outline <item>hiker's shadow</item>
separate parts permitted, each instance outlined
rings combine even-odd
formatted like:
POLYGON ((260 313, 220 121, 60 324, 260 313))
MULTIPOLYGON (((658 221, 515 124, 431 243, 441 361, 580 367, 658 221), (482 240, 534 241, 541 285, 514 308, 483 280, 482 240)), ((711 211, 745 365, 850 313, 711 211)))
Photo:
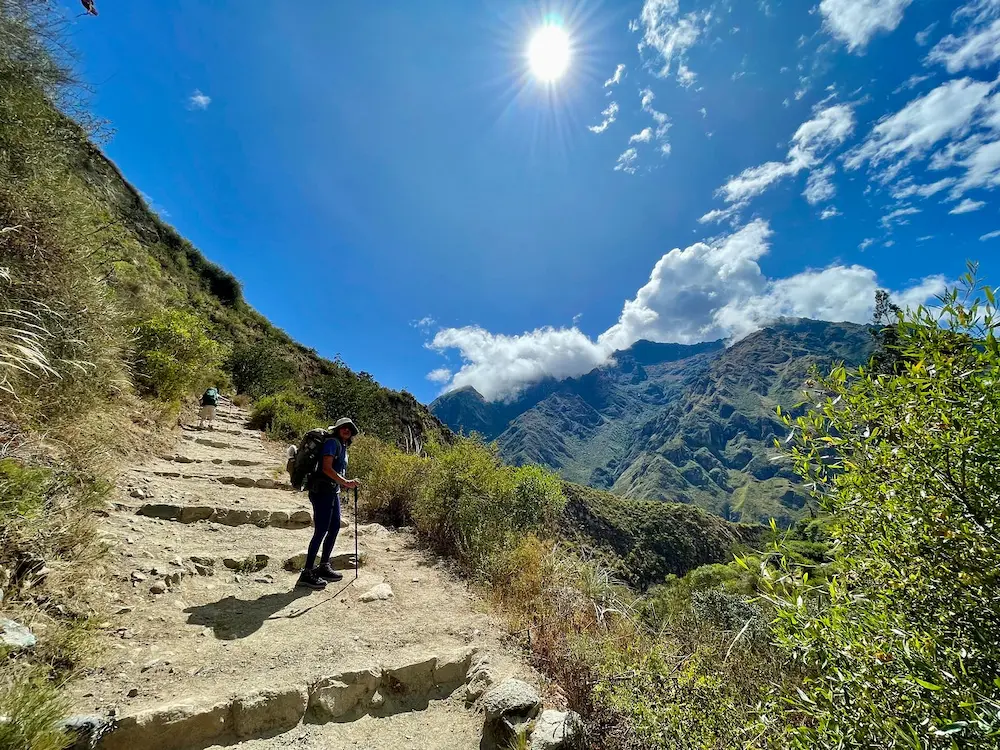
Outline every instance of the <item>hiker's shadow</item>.
POLYGON ((294 588, 289 591, 265 595, 254 600, 243 600, 231 595, 216 602, 187 608, 183 611, 188 614, 188 623, 206 626, 213 629, 215 637, 222 640, 234 640, 247 637, 261 628, 264 622, 293 602, 312 593, 309 589, 294 588))

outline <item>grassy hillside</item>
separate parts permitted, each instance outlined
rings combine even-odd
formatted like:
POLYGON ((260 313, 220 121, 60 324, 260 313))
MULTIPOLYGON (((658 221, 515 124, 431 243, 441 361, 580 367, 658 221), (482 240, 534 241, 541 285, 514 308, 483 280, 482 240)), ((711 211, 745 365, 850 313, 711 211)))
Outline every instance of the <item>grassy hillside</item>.
POLYGON ((745 545, 759 544, 764 538, 765 527, 730 523, 699 509, 681 504, 623 498, 608 492, 564 482, 563 493, 567 500, 560 526, 560 535, 579 549, 591 553, 599 563, 613 570, 619 579, 640 590, 663 583, 668 575, 682 576, 701 565, 731 562, 737 549, 745 545))

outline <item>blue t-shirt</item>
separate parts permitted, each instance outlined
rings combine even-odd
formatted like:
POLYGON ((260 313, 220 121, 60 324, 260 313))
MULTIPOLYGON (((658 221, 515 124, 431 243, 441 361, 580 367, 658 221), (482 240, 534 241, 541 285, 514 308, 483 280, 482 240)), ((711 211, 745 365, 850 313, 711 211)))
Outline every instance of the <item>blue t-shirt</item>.
POLYGON ((315 474, 317 482, 324 482, 332 486, 335 492, 339 493, 340 489, 340 485, 328 476, 322 469, 323 463, 326 456, 333 456, 333 469, 342 476, 345 476, 348 462, 348 452, 338 438, 330 438, 324 444, 321 452, 320 465, 320 469, 315 474))

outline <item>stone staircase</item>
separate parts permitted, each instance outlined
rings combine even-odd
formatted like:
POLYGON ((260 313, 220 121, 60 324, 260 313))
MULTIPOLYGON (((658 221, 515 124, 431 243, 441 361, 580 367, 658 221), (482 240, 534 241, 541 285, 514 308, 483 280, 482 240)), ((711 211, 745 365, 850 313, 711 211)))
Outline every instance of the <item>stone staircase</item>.
MULTIPOLYGON (((100 626, 105 665, 76 680, 71 689, 80 748, 184 750, 237 745, 245 750, 284 748, 472 749, 490 746, 483 727, 498 719, 482 709, 483 694, 509 677, 544 686, 482 604, 443 562, 422 550, 408 530, 391 531, 374 524, 355 526, 349 512, 344 519, 333 560, 346 579, 319 592, 294 587, 310 535, 311 515, 307 496, 286 484, 284 447, 245 427, 247 412, 223 402, 216 430, 181 429, 174 449, 124 473, 117 499, 99 521, 109 552, 103 575, 106 619, 100 626), (355 574, 355 540, 361 553, 355 574)), ((531 747, 563 747, 566 738, 543 742, 542 733, 566 734, 568 714, 548 711, 535 719, 543 699, 539 696, 526 716, 538 725, 531 747)), ((547 702, 560 707, 557 692, 547 702)))

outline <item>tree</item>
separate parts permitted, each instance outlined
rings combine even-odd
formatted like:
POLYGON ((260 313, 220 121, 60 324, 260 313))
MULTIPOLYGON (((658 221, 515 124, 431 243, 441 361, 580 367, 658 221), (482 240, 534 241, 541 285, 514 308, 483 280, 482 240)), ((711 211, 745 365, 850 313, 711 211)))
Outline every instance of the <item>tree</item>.
POLYGON ((224 366, 230 374, 237 392, 256 398, 277 393, 287 387, 295 377, 295 368, 293 364, 282 357, 276 346, 269 342, 265 341, 257 343, 235 345, 224 366))
POLYGON ((830 396, 813 411, 793 421, 786 419, 796 436, 792 453, 799 473, 813 485, 828 520, 837 573, 822 588, 790 570, 774 584, 770 598, 777 607, 776 636, 807 675, 795 693, 776 695, 767 716, 778 731, 775 746, 800 748, 996 748, 1000 732, 1000 523, 997 512, 1000 501, 1000 355, 995 332, 1000 323, 992 289, 977 284, 972 266, 961 287, 941 297, 941 308, 900 314, 892 333, 897 361, 891 371, 837 369, 821 384, 830 396))
POLYGON ((871 324, 870 332, 875 343, 875 351, 872 358, 871 365, 872 370, 879 374, 896 374, 900 363, 898 326, 902 319, 903 312, 901 308, 892 302, 889 293, 884 290, 877 290, 875 294, 875 304, 871 324))

